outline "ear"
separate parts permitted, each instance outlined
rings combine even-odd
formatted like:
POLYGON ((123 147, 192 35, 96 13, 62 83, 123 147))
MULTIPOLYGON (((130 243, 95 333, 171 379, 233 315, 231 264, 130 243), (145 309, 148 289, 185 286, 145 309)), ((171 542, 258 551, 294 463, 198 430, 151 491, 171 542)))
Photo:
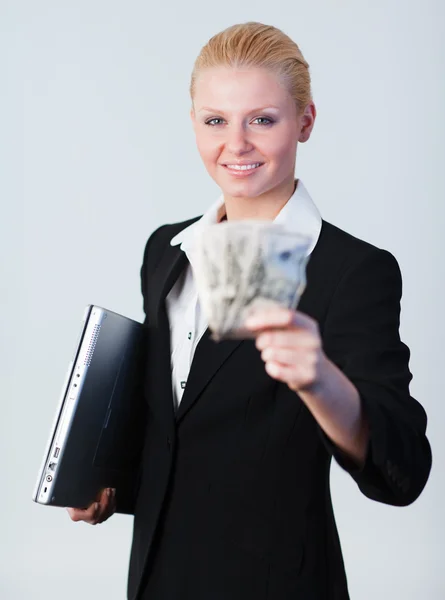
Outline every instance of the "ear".
POLYGON ((196 123, 196 118, 194 109, 193 104, 190 110, 190 115, 192 123, 193 129, 195 129, 196 123))
POLYGON ((315 121, 317 115, 315 104, 312 102, 305 107, 304 113, 300 116, 301 122, 301 128, 298 142, 303 143, 309 140, 315 121))

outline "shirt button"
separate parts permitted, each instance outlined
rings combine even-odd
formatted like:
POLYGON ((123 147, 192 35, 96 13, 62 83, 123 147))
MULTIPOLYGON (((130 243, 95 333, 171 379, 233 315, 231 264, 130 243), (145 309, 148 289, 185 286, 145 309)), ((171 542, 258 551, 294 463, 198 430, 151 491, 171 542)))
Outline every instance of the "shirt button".
POLYGON ((182 389, 185 389, 186 385, 186 381, 181 381, 180 384, 182 389))
POLYGON ((192 332, 189 332, 187 337, 188 337, 189 340, 191 340, 192 336, 192 332))

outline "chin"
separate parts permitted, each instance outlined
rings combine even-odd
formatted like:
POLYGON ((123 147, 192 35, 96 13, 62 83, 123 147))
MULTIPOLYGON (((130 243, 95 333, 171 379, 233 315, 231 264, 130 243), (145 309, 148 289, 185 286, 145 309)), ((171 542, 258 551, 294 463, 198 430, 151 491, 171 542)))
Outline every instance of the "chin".
POLYGON ((271 186, 266 183, 268 182, 257 180, 243 180, 227 181, 227 178, 215 178, 215 181, 222 191, 224 195, 236 198, 257 197, 269 190, 271 186))
POLYGON ((237 198, 255 197, 260 194, 257 193, 256 194, 252 188, 253 187, 236 185, 235 186, 225 185, 219 185, 224 195, 228 197, 237 198))

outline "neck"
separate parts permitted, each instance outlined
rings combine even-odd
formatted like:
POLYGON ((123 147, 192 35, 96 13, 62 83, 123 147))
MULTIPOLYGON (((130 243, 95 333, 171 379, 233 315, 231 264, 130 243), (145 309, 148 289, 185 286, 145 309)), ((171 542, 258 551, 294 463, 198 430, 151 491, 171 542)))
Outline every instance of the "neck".
POLYGON ((287 180, 277 187, 258 196, 254 197, 238 197, 224 196, 224 201, 226 212, 227 220, 231 221, 252 219, 255 220, 274 220, 275 218, 291 197, 296 189, 297 180, 292 177, 292 179, 287 180))

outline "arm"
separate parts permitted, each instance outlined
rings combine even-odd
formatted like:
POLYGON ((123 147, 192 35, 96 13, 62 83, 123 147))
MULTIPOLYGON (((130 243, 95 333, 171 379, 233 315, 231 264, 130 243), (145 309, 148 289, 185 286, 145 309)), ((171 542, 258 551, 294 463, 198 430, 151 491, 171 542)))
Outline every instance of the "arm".
POLYGON ((321 352, 319 382, 298 392, 301 398, 308 408, 325 434, 349 459, 359 467, 364 466, 369 440, 369 424, 362 408, 359 392, 352 382, 344 375, 340 369, 321 352))
POLYGON ((410 396, 409 386, 412 376, 409 370, 409 350, 401 341, 399 335, 400 302, 402 287, 400 271, 396 260, 389 252, 375 249, 348 269, 341 279, 330 304, 325 322, 322 348, 317 324, 307 316, 297 312, 283 325, 284 315, 259 319, 254 328, 281 327, 281 331, 268 330, 257 337, 257 342, 270 375, 285 382, 296 391, 311 411, 320 426, 320 434, 327 449, 357 482, 363 493, 374 500, 397 505, 405 505, 415 501, 427 481, 431 465, 431 451, 426 435, 426 415, 419 403, 410 396))
MULTIPOLYGON (((137 399, 136 398, 138 416, 137 423, 133 442, 138 442, 137 448, 135 454, 135 462, 137 465, 135 471, 135 477, 132 486, 127 489, 121 490, 116 490, 116 512, 126 514, 134 514, 137 495, 141 474, 141 461, 147 414, 144 393, 145 367, 148 363, 148 359, 146 350, 147 346, 145 342, 141 360, 141 369, 142 373, 139 382, 139 388, 136 393, 137 399)), ((152 243, 158 232, 166 226, 161 226, 152 233, 147 242, 145 247, 142 265, 140 271, 141 291, 143 299, 143 306, 145 317, 143 325, 144 325, 145 335, 149 335, 149 328, 147 304, 148 287, 149 287, 148 281, 147 266, 148 262, 147 257, 152 247, 152 243)))
POLYGON ((350 472, 365 495, 376 500, 397 505, 406 505, 412 502, 419 496, 427 481, 431 466, 431 449, 425 434, 427 421, 424 409, 410 394, 409 385, 412 379, 409 364, 410 350, 400 339, 399 333, 402 280, 398 263, 390 253, 382 250, 375 250, 347 271, 340 282, 331 304, 325 324, 325 352, 330 358, 354 384, 359 393, 363 412, 369 425, 370 436, 364 466, 358 470, 346 462, 331 448, 339 463, 350 472))

